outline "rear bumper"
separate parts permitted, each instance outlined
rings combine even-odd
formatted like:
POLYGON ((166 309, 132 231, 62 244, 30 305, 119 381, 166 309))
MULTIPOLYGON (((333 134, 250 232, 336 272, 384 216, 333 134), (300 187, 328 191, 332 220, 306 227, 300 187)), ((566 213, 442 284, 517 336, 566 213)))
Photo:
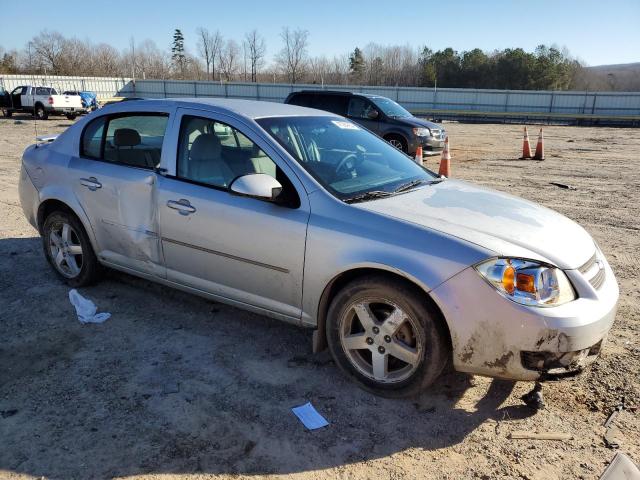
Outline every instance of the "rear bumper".
POLYGON ((615 318, 619 292, 617 283, 611 268, 605 260, 605 282, 597 289, 593 288, 578 270, 566 271, 578 294, 578 299, 560 306, 543 308, 520 305, 501 296, 470 267, 432 291, 432 296, 443 312, 451 332, 454 368, 459 371, 513 380, 539 380, 549 376, 579 371, 597 359, 615 318))
POLYGON ((38 229, 37 220, 37 208, 39 204, 39 195, 37 190, 23 165, 22 164, 20 174, 18 187, 20 200, 23 211, 28 221, 34 228, 38 229))

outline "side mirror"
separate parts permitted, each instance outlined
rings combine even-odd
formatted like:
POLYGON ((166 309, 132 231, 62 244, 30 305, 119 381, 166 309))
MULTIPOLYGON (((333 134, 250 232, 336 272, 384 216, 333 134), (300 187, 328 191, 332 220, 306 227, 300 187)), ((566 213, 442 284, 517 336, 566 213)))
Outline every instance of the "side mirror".
POLYGON ((372 120, 374 120, 378 118, 379 116, 379 112, 377 111, 378 110, 372 109, 367 112, 367 117, 372 120))
POLYGON ((282 190, 282 185, 274 178, 269 175, 260 173, 254 173, 241 176, 235 179, 229 187, 231 192, 240 195, 270 201, 274 201, 282 190))

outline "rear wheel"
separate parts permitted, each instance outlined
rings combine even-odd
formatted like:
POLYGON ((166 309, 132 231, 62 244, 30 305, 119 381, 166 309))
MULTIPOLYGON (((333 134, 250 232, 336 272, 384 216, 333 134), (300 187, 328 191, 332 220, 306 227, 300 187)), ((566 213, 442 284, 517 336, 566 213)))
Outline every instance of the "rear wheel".
POLYGON ((7 118, 11 118, 12 116, 12 111, 8 109, 4 109, 3 111, 3 115, 7 118))
POLYGON ((390 397, 404 397, 416 394, 429 386, 441 373, 448 357, 448 342, 437 312, 424 295, 405 283, 389 277, 376 276, 355 280, 336 295, 329 309, 327 323, 327 338, 331 352, 338 366, 353 380, 367 390, 380 395, 390 397))
POLYGON ((77 114, 73 113, 68 113, 70 114, 66 114, 66 118, 69 120, 75 120, 75 119, 77 116, 77 114))
POLYGON ((101 268, 85 231, 82 225, 75 215, 65 212, 57 211, 50 214, 46 219, 43 226, 43 247, 46 258, 59 276, 68 284, 73 287, 81 287, 95 282, 100 276, 101 268))
POLYGON ((34 114, 35 117, 40 120, 45 120, 48 118, 48 114, 46 110, 42 104, 38 103, 35 107, 34 114))

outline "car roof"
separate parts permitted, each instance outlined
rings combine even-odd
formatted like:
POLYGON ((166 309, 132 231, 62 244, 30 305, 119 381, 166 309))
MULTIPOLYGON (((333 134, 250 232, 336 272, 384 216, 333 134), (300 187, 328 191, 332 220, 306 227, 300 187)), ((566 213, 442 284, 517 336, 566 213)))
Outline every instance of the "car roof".
MULTIPOLYGON (((164 107, 173 105, 178 107, 205 109, 211 106, 211 110, 220 111, 225 111, 253 119, 272 117, 289 116, 338 116, 331 113, 314 109, 287 104, 264 101, 222 98, 210 97, 212 98, 179 98, 132 100, 126 102, 126 106, 130 107, 139 102, 149 106, 155 105, 164 107)), ((120 102, 110 107, 117 109, 117 106, 123 104, 120 102)))
POLYGON ((334 90, 301 90, 290 93, 290 95, 299 94, 299 93, 308 94, 325 94, 332 95, 359 96, 369 98, 387 98, 380 95, 373 94, 361 92, 344 91, 334 90))

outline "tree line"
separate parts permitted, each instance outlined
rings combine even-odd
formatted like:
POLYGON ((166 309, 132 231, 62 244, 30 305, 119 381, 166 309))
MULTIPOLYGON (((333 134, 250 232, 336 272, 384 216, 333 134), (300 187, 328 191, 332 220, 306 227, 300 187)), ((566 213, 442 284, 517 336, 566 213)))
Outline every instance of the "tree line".
POLYGON ((330 57, 309 55, 309 31, 283 27, 277 51, 269 57, 264 37, 255 29, 245 33, 241 40, 226 38, 219 32, 199 27, 194 33, 196 48, 194 52, 185 47, 185 36, 180 29, 175 29, 169 49, 161 49, 151 40, 136 42, 132 38, 128 48, 119 50, 108 44, 66 37, 58 32, 45 30, 32 38, 22 49, 6 50, 0 46, 0 73, 124 77, 163 79, 332 84, 357 84, 395 86, 558 90, 589 88, 589 81, 582 64, 571 56, 566 49, 541 45, 531 52, 518 48, 486 52, 480 49, 459 52, 451 48, 435 51, 426 46, 417 48, 411 46, 368 44, 348 52, 330 57))

